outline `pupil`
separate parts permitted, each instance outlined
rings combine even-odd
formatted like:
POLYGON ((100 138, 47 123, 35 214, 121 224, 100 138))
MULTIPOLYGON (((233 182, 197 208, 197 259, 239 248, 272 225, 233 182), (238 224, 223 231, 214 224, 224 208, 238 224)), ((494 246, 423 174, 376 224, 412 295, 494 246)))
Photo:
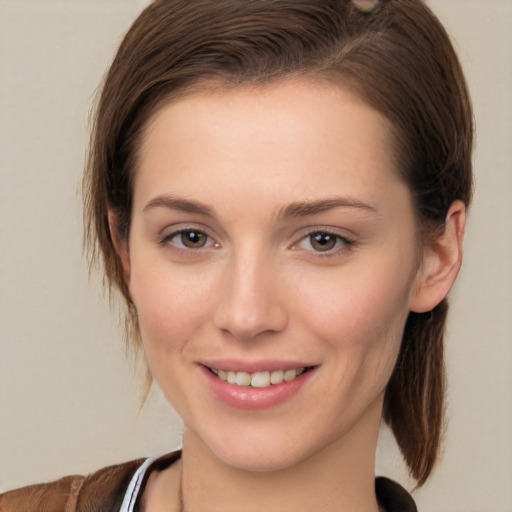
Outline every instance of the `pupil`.
POLYGON ((320 251, 326 251, 332 249, 335 245, 336 241, 336 237, 327 233, 319 233, 311 236, 311 240, 312 246, 316 249, 320 251))
POLYGON ((199 232, 191 231, 186 232, 182 233, 182 240, 185 246, 194 248, 203 247, 206 242, 206 238, 204 234, 199 232))

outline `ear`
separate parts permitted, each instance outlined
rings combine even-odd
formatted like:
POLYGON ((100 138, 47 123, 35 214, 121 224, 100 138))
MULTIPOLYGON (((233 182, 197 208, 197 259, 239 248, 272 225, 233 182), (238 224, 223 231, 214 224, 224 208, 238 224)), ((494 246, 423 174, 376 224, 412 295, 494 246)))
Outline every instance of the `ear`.
POLYGON ((462 263, 462 246, 466 220, 466 208, 462 201, 457 200, 450 206, 446 219, 443 233, 428 243, 423 252, 423 260, 414 284, 409 306, 411 311, 421 313, 430 311, 435 307, 446 297, 458 274, 462 263))
POLYGON ((127 286, 130 278, 131 267, 128 241, 121 238, 119 228, 119 215, 109 209, 108 215, 108 219, 110 234, 115 251, 117 254, 121 263, 124 278, 127 286))

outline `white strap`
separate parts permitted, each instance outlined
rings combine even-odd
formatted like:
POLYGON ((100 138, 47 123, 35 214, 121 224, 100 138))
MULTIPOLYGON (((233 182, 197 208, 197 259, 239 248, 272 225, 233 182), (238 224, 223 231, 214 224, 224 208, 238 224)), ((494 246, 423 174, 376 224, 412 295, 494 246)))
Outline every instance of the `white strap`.
POLYGON ((147 470, 149 467, 157 457, 152 457, 147 459, 146 459, 144 463, 140 466, 133 476, 128 487, 122 504, 119 512, 133 512, 135 503, 137 499, 143 479, 147 470))

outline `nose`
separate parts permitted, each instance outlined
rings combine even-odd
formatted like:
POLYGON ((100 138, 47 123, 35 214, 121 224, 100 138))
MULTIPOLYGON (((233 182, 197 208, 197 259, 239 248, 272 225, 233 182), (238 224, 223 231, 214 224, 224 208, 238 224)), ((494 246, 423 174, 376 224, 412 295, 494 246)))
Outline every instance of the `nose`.
POLYGON ((214 323, 217 328, 229 333, 238 340, 252 340, 264 333, 276 333, 284 330, 288 322, 288 317, 284 302, 280 298, 281 294, 279 289, 281 285, 277 269, 273 269, 271 264, 260 258, 253 257, 231 262, 230 266, 225 269, 221 285, 220 299, 214 314, 214 323))

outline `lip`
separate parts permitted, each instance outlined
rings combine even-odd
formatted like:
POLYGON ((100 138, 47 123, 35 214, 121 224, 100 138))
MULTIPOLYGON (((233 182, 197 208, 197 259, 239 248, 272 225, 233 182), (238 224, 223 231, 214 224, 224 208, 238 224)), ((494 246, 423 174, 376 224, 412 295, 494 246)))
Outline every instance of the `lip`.
MULTIPOLYGON (((262 410, 277 406, 299 394, 300 391, 309 381, 318 367, 309 365, 310 370, 290 381, 262 388, 245 387, 234 385, 220 379, 211 372, 206 365, 200 364, 199 371, 206 380, 211 392, 216 399, 233 408, 244 410, 262 410)), ((227 361, 223 361, 221 366, 216 366, 217 362, 210 367, 221 369, 228 368, 234 371, 246 371, 250 373, 266 370, 288 369, 305 367, 307 365, 293 363, 283 366, 283 362, 271 364, 258 362, 257 364, 248 363, 230 364, 224 365, 227 361)))
POLYGON ((300 361, 286 361, 268 360, 246 361, 242 361, 238 359, 214 359, 216 360, 203 361, 199 362, 200 365, 219 370, 229 370, 239 372, 255 373, 256 372, 265 371, 288 370, 293 369, 315 367, 317 365, 300 361))

